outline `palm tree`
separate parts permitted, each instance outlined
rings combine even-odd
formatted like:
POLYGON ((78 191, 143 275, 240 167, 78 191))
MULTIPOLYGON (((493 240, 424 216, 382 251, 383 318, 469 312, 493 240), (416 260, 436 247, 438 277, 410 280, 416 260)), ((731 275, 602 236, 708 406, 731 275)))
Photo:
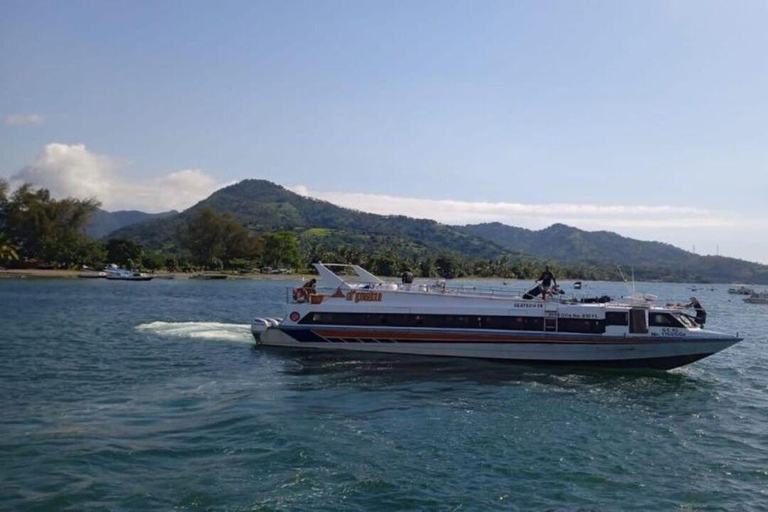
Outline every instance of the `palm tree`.
POLYGON ((4 233, 0 232, 0 263, 19 259, 17 248, 8 237, 4 233))

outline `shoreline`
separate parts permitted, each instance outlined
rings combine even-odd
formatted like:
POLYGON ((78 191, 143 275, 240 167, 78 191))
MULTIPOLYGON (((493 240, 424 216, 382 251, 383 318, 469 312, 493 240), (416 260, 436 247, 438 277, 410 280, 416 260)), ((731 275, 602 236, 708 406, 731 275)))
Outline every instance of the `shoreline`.
MULTIPOLYGON (((159 272, 155 273, 146 273, 156 279, 177 280, 188 280, 191 276, 203 274, 204 275, 226 275, 228 280, 272 280, 276 281, 306 279, 309 275, 301 274, 242 274, 222 272, 196 272, 192 273, 178 272, 159 272)), ((87 271, 52 269, 0 269, 0 279, 78 279, 78 274, 89 273, 87 271)))
MULTIPOLYGON (((147 273, 156 279, 165 280, 187 280, 196 275, 226 275, 228 280, 250 280, 273 281, 306 280, 319 277, 313 274, 260 274, 256 273, 250 274, 243 274, 224 272, 207 271, 194 273, 176 272, 167 272, 147 273)), ((0 269, 0 281, 7 279, 78 279, 78 275, 89 271, 50 269, 0 269)), ((517 279, 497 277, 462 277, 453 279, 447 279, 446 281, 457 283, 466 282, 493 282, 504 281, 511 286, 532 283, 531 279, 517 279)), ((709 286, 725 285, 730 283, 710 283, 666 281, 648 281, 650 282, 684 284, 688 285, 709 286)), ((440 278, 416 278, 420 281, 429 282, 442 279, 440 278)), ((570 283, 584 279, 562 279, 562 283, 570 283)), ((400 276, 378 276, 386 279, 397 280, 400 276)), ((606 282, 621 282, 619 281, 595 280, 606 282)))

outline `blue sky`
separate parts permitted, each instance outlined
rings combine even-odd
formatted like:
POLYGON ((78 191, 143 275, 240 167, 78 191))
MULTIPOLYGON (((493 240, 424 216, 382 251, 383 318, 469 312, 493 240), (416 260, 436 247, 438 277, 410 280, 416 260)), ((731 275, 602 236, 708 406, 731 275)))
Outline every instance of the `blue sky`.
POLYGON ((98 194, 107 208, 180 209, 225 183, 251 177, 268 179, 306 193, 365 210, 426 216, 455 223, 495 220, 537 229, 557 220, 586 229, 609 229, 634 237, 666 241, 686 248, 768 262, 765 222, 768 218, 768 2, 749 2, 491 2, 44 2, 3 0, 0 11, 0 175, 30 180, 64 194, 98 194))

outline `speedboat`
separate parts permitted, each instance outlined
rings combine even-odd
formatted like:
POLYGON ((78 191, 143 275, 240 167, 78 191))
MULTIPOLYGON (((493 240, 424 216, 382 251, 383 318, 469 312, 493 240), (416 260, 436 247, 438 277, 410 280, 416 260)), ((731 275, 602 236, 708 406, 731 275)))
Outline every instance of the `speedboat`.
POLYGON ((744 302, 754 304, 768 304, 768 292, 764 292, 760 293, 754 293, 749 297, 743 299, 744 302))
POLYGON ((751 288, 750 288, 743 285, 736 287, 732 287, 728 289, 728 293, 730 294, 743 295, 751 295, 755 294, 755 291, 751 288))
POLYGON ((705 329, 680 305, 657 306, 655 295, 637 294, 615 300, 606 296, 590 299, 565 298, 562 294, 544 298, 530 293, 522 295, 501 290, 455 289, 447 287, 445 281, 429 284, 385 282, 359 266, 315 263, 323 288, 306 287, 297 288, 287 295, 287 313, 284 319, 258 318, 252 322, 252 331, 258 345, 269 347, 491 359, 528 364, 556 364, 618 368, 672 369, 708 357, 741 341, 740 337, 705 329))
POLYGON ((200 273, 198 274, 194 274, 189 277, 189 279, 202 280, 225 280, 229 277, 225 274, 210 274, 200 273))
POLYGON ((132 281, 149 281, 155 277, 136 271, 129 270, 111 267, 105 271, 107 280, 132 281))

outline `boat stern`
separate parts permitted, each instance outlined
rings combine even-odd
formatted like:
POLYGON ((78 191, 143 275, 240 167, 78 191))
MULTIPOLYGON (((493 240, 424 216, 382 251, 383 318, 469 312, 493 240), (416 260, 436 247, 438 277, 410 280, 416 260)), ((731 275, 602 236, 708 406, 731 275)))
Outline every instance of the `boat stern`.
POLYGON ((257 345, 263 344, 263 336, 266 331, 271 328, 275 328, 279 326, 281 322, 281 319, 256 317, 251 324, 251 331, 257 345))

